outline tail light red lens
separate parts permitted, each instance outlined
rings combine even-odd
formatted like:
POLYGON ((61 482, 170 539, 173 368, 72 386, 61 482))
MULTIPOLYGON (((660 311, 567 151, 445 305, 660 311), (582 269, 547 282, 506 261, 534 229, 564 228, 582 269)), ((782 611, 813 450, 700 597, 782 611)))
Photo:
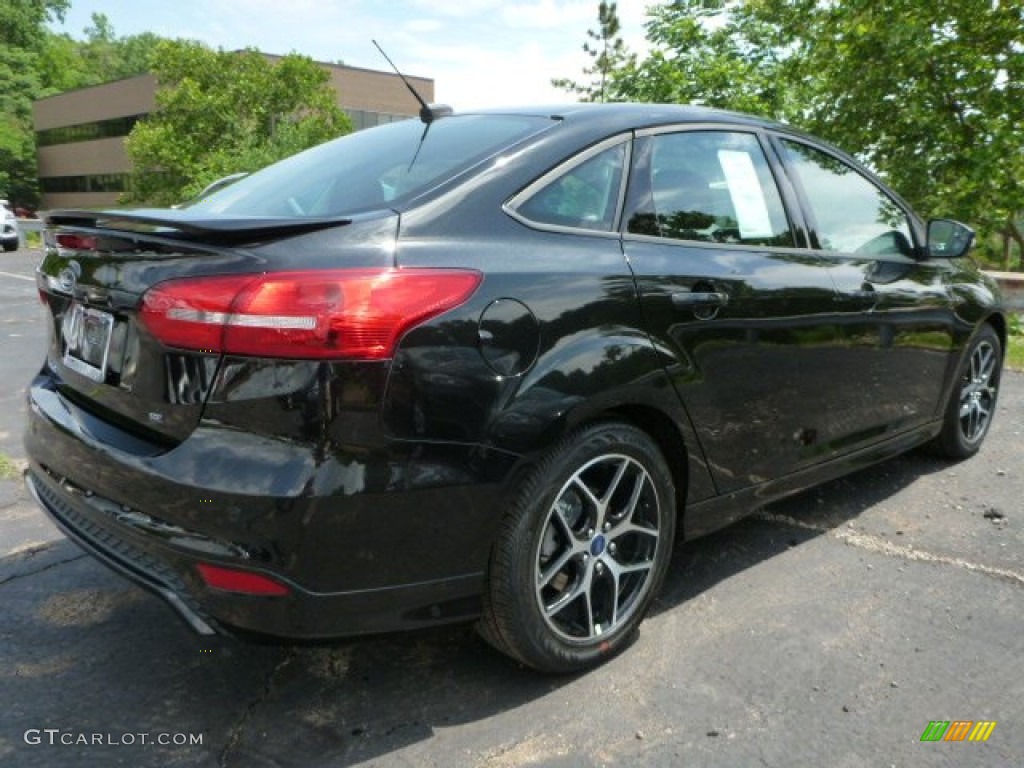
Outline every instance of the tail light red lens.
POLYGON ((99 238, 95 236, 69 233, 58 233, 55 238, 57 245, 66 249, 83 251, 94 250, 98 247, 99 238))
POLYGON ((439 269, 354 269, 342 270, 268 273, 263 275, 221 276, 167 281, 152 288, 144 295, 139 318, 152 334, 167 346, 218 353, 299 359, 385 359, 391 357, 401 336, 409 329, 468 300, 483 277, 476 271, 439 269))
POLYGON ((283 584, 267 576, 252 572, 222 567, 204 563, 198 563, 197 569, 205 584, 212 588, 224 591, 263 596, 283 596, 289 594, 289 588, 283 584))

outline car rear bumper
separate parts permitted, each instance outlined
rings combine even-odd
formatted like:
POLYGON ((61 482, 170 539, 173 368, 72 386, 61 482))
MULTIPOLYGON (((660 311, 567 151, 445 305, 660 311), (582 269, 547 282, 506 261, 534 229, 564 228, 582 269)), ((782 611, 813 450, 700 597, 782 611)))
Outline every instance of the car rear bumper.
MULTIPOLYGON (((183 467, 182 454, 191 451, 188 440, 161 457, 111 448, 85 412, 61 396, 44 376, 29 389, 29 421, 25 441, 31 464, 25 480, 37 502, 71 540, 114 570, 163 598, 198 632, 246 632, 292 639, 330 638, 412 628, 473 618, 478 614, 490 533, 498 523, 495 481, 467 482, 466 473, 444 472, 441 460, 454 461, 452 453, 420 446, 402 470, 431 481, 426 488, 399 487, 393 492, 351 494, 348 485, 286 497, 244 496, 245 487, 230 488, 230 473, 216 489, 188 483, 195 478, 169 475, 170 469, 183 467), (262 597, 208 587, 196 567, 200 562, 270 576, 288 588, 287 595, 262 597)), ((395 453, 387 453, 382 468, 369 463, 362 469, 368 477, 396 478, 395 453)), ((209 464, 200 447, 188 463, 209 464)), ((236 479, 245 486, 247 474, 236 479)), ((465 470, 465 456, 457 462, 465 470)))
POLYGON ((290 595, 282 597, 248 596, 209 589, 198 579, 195 563, 210 561, 154 544, 153 540, 121 530, 116 522, 102 519, 106 513, 99 510, 106 501, 94 495, 86 499, 79 491, 34 465, 26 476, 26 484, 37 502, 67 537, 92 556, 116 572, 162 598, 199 634, 233 634, 238 631, 291 639, 318 639, 405 629, 473 618, 479 613, 480 574, 423 584, 337 594, 314 593, 289 583, 290 595))
POLYGON ((216 624, 197 603, 188 596, 188 591, 178 574, 164 563, 128 541, 107 531, 90 520, 88 515, 78 510, 69 493, 61 488, 56 478, 50 478, 38 467, 26 474, 25 482, 32 496, 65 535, 82 549, 116 572, 156 594, 168 602, 187 623, 201 635, 216 634, 216 624))

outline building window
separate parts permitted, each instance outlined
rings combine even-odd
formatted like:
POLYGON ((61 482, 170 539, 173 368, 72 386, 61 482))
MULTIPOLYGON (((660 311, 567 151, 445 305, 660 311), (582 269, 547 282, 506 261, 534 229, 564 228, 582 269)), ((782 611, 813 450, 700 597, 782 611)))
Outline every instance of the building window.
POLYGON ((135 125, 144 115, 132 115, 95 122, 64 126, 43 130, 36 133, 38 147, 42 147, 115 137, 127 136, 135 125))
POLYGON ((88 175, 45 177, 40 179, 42 191, 49 194, 70 193, 100 193, 123 192, 126 188, 129 174, 98 174, 88 175))
POLYGON ((352 121, 353 129, 357 131, 362 130, 380 125, 411 119, 410 115, 401 115, 353 109, 346 109, 345 111, 352 121))

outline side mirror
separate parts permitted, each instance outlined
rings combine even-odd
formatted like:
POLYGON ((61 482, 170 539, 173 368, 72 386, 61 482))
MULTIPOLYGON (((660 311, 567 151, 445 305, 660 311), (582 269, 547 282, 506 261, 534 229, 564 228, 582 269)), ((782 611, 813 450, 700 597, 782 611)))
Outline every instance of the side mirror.
POLYGON ((975 234, 972 229, 956 221, 948 219, 933 219, 928 222, 927 229, 927 246, 928 256, 932 258, 946 258, 950 259, 962 257, 967 253, 973 243, 975 234))

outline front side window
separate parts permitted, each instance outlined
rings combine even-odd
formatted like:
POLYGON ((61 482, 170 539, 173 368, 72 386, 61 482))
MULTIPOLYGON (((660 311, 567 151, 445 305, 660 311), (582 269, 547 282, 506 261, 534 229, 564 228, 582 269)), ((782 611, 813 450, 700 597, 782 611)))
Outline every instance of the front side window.
POLYGON ((614 224, 620 191, 625 151, 625 144, 621 143, 599 153, 566 171, 534 193, 524 202, 518 205, 515 210, 523 217, 537 223, 610 232, 614 224))
POLYGON ((694 131, 674 134, 662 134, 653 136, 650 159, 651 199, 630 218, 628 231, 676 239, 747 245, 794 246, 794 240, 779 192, 760 144, 755 136, 749 133, 714 131, 694 131))
POLYGON ((823 250, 870 255, 913 255, 911 231, 906 214, 895 201, 851 166, 827 153, 796 141, 782 140, 788 163, 794 168, 806 195, 807 201, 815 220, 818 245, 823 250))

